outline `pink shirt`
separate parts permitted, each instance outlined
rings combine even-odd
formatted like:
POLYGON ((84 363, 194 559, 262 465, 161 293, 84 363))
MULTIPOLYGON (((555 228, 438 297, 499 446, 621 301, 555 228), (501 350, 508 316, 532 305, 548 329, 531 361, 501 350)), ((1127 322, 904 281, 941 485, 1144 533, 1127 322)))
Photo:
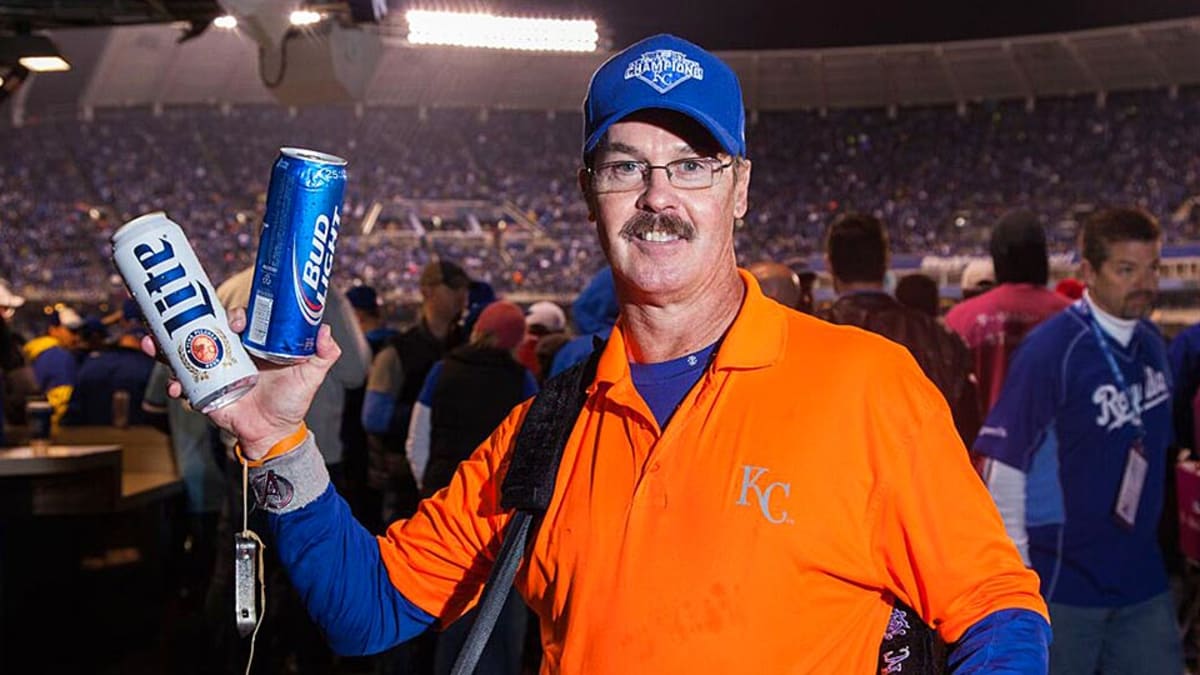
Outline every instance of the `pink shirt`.
POLYGON ((1021 341, 1032 328, 1069 305, 1070 300, 1041 286, 1021 283, 1006 283, 957 305, 946 315, 946 324, 965 340, 972 353, 984 408, 981 413, 985 415, 998 399, 1012 354, 1021 341))

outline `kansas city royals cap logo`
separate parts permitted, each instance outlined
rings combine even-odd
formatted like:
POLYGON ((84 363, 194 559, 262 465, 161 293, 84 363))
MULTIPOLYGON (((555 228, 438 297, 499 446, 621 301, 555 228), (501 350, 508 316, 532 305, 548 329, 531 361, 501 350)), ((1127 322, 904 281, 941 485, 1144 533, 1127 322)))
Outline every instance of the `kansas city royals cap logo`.
POLYGON ((661 94, 665 94, 678 85, 690 79, 704 80, 704 68, 696 61, 689 58, 685 53, 669 49, 660 49, 643 53, 626 67, 624 80, 636 78, 646 83, 661 94))
POLYGON ((593 75, 584 104, 584 154, 591 152, 609 127, 636 112, 649 109, 671 110, 690 117, 705 127, 725 151, 734 156, 746 157, 745 118, 741 89, 736 73, 721 59, 690 42, 672 35, 660 34, 643 40, 612 56, 593 75))

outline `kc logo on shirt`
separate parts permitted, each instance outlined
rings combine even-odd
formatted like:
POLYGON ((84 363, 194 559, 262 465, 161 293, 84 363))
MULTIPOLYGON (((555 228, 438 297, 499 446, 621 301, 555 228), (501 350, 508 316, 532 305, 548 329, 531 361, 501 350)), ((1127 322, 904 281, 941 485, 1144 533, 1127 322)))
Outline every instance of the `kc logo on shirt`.
POLYGON ((774 524, 779 524, 791 522, 786 510, 781 509, 777 512, 772 510, 772 497, 777 492, 784 498, 790 497, 790 483, 778 482, 768 482, 768 478, 763 478, 768 472, 769 468, 744 465, 739 498, 735 505, 744 506, 757 506, 765 519, 774 524))

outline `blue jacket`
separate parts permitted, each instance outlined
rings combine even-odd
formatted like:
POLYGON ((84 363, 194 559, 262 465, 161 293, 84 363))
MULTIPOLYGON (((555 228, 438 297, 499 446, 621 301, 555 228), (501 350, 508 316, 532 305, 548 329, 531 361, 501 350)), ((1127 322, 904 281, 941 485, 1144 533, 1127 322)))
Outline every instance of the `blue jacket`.
POLYGON ((606 266, 595 275, 573 303, 573 319, 580 335, 562 346, 555 356, 549 375, 554 376, 587 359, 593 350, 594 338, 607 339, 616 321, 619 310, 611 268, 606 266))

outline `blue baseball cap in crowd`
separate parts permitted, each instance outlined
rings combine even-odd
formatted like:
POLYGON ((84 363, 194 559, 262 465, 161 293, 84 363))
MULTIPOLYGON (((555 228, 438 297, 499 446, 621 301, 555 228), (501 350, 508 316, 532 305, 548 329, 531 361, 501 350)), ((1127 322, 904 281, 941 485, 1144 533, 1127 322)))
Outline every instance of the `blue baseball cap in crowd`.
POLYGON ((122 310, 122 319, 128 321, 139 321, 143 319, 143 316, 139 306, 136 301, 131 298, 129 298, 123 301, 122 310))
POLYGON ((344 293, 353 308, 365 310, 377 310, 380 304, 377 293, 373 287, 365 285, 360 285, 352 288, 344 293))
POLYGON ((734 71, 720 59, 695 44, 668 34, 660 34, 635 43, 607 60, 593 75, 584 104, 584 155, 589 154, 610 126, 633 113, 648 109, 666 109, 682 113, 704 126, 714 137, 725 151, 735 156, 746 157, 745 115, 740 84, 734 71))

